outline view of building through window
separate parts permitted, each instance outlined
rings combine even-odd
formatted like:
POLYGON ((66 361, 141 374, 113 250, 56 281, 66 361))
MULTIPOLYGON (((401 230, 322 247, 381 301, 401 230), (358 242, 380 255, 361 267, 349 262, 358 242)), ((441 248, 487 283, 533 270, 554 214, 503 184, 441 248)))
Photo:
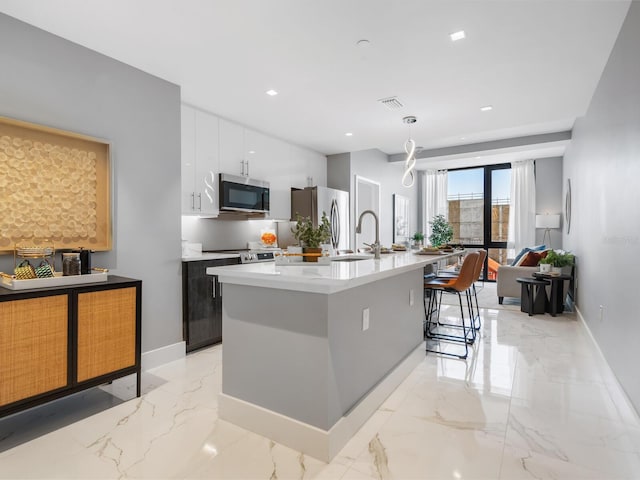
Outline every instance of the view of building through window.
POLYGON ((506 245, 508 230, 511 168, 494 169, 483 167, 469 169, 453 170, 448 171, 448 194, 449 222, 452 226, 454 231, 453 243, 469 246, 476 246, 488 249, 489 254, 488 267, 486 278, 490 280, 495 280, 498 266, 507 262, 507 254, 506 245), (489 228, 485 228, 485 222, 490 223, 489 228), (490 210, 484 208, 489 202, 490 210), (490 179, 485 180, 485 175, 490 175, 490 179), (491 191, 485 192, 487 186, 491 191))

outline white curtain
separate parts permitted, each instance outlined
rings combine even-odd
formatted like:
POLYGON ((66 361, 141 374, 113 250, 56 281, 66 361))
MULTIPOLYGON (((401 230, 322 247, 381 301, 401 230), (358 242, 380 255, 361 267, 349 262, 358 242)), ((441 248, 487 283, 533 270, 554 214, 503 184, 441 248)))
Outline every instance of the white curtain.
POLYGON ((448 220, 448 181, 447 170, 425 170, 423 178, 423 186, 422 190, 423 194, 423 215, 422 222, 425 238, 428 239, 431 234, 431 223, 436 215, 443 214, 448 220))
POLYGON ((509 258, 513 258, 515 254, 525 247, 532 247, 535 243, 535 212, 536 200, 535 183, 534 160, 526 160, 512 163, 511 172, 511 184, 508 239, 507 244, 509 258))

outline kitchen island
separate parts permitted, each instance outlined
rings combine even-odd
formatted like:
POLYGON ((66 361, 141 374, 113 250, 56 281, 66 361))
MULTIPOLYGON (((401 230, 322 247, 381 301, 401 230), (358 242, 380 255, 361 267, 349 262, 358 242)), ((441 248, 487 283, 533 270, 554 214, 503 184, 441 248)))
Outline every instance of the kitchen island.
POLYGON ((380 260, 333 261, 326 265, 303 263, 287 266, 265 263, 208 268, 206 274, 217 275, 223 286, 223 381, 219 407, 219 417, 320 459, 330 461, 384 400, 423 358, 423 266, 451 255, 431 256, 408 253, 385 254, 380 260))

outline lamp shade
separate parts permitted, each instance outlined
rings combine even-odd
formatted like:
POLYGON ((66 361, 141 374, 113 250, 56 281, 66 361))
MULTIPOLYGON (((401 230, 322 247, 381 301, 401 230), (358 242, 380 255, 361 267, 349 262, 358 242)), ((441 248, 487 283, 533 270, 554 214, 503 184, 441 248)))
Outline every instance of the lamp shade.
POLYGON ((560 228, 560 214, 545 214, 543 215, 536 215, 535 224, 536 228, 553 228, 555 229, 560 228))

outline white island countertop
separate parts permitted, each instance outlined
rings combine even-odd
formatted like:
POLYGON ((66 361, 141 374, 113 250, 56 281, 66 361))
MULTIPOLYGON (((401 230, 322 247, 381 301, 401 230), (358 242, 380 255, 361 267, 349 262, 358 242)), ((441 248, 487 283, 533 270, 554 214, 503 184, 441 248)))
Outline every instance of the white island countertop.
POLYGON ((399 252, 388 254, 382 254, 380 260, 371 259, 352 261, 332 261, 327 264, 317 264, 304 262, 288 265, 278 265, 274 262, 234 265, 206 268, 206 274, 217 275, 220 282, 259 287, 328 294, 338 292, 410 271, 449 257, 464 254, 465 250, 438 255, 423 255, 412 252, 399 252))

